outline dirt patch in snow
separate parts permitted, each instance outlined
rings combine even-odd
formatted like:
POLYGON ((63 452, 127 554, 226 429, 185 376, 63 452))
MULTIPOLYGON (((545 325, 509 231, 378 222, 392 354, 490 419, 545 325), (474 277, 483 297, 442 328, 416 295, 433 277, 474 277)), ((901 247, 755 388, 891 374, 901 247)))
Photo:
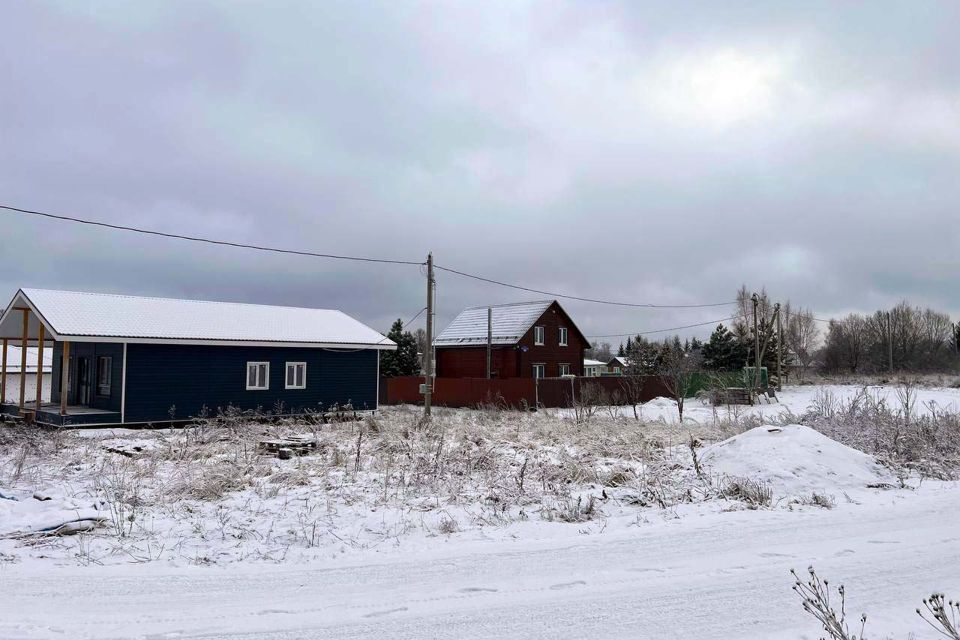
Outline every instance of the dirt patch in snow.
POLYGON ((891 472, 882 466, 871 456, 835 441, 813 429, 802 425, 772 426, 767 425, 755 428, 707 448, 702 455, 702 463, 712 472, 733 477, 743 477, 767 483, 777 497, 793 497, 808 496, 814 492, 836 493, 865 488, 869 485, 892 484, 897 481, 891 472))

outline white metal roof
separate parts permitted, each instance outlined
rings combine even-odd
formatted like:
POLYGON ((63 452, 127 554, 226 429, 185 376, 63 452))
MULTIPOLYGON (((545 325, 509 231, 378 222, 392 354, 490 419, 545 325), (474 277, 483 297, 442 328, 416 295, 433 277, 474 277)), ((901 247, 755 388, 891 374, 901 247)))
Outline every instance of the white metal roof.
MULTIPOLYGON (((554 301, 533 302, 506 304, 493 306, 492 327, 492 344, 498 345, 515 344, 546 311, 554 301)), ((486 344, 488 329, 487 306, 469 308, 460 313, 434 340, 434 346, 449 346, 486 344)))
MULTIPOLYGON (((182 343, 300 346, 363 347, 394 350, 395 344, 381 334, 338 310, 316 309, 224 302, 217 302, 36 289, 21 289, 0 319, 0 337, 19 338, 22 330, 20 312, 14 307, 27 306, 45 324, 48 339, 84 341, 182 343)), ((30 338, 36 338, 37 328, 30 324, 30 338)))
MULTIPOLYGON (((21 360, 22 350, 20 346, 15 346, 11 344, 7 348, 7 361, 6 370, 8 374, 15 373, 19 374, 21 369, 21 360)), ((37 367, 37 347, 28 347, 27 352, 26 373, 36 373, 37 367)), ((52 349, 45 347, 43 361, 43 372, 48 373, 52 371, 52 349)))

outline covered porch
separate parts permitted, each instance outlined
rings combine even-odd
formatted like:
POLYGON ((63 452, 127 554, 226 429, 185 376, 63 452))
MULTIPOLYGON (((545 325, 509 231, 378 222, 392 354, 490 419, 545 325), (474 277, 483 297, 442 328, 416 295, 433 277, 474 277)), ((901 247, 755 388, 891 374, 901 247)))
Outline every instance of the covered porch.
POLYGON ((88 352, 90 345, 82 342, 75 345, 57 334, 55 330, 23 293, 19 291, 0 317, 0 339, 2 346, 0 361, 0 414, 20 418, 40 424, 62 426, 71 425, 120 423, 122 415, 115 407, 107 406, 97 397, 95 359, 88 352), (35 347, 40 355, 46 347, 53 355, 53 368, 49 400, 43 396, 42 367, 37 367, 36 373, 27 371, 27 347, 35 347), (20 347, 20 363, 9 363, 8 346, 20 347), (19 370, 11 376, 11 389, 6 388, 9 369, 19 370), (35 389, 26 382, 34 375, 36 384, 35 389), (79 357, 73 357, 72 351, 76 351, 79 357), (15 382, 18 375, 19 385, 15 382))
POLYGON ((64 412, 59 403, 47 402, 42 402, 38 411, 36 401, 29 401, 21 408, 17 403, 9 403, 0 405, 0 413, 13 417, 20 417, 32 423, 51 426, 87 426, 113 424, 119 424, 122 416, 117 412, 78 405, 68 404, 64 412))

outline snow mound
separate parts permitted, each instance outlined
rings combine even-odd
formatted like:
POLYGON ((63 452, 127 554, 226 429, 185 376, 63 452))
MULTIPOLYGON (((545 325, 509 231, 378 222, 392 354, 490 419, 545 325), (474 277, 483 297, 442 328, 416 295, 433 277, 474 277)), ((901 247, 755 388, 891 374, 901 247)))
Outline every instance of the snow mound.
POLYGON ((863 488, 870 484, 894 484, 895 478, 871 456, 835 441, 813 429, 800 425, 789 425, 784 427, 770 426, 757 427, 705 449, 701 456, 702 464, 713 472, 732 477, 743 477, 768 483, 776 497, 790 497, 809 496, 812 492, 828 493, 863 488))
POLYGON ((660 396, 659 396, 644 403, 643 404, 644 407, 668 407, 676 410, 676 401, 672 399, 660 396))

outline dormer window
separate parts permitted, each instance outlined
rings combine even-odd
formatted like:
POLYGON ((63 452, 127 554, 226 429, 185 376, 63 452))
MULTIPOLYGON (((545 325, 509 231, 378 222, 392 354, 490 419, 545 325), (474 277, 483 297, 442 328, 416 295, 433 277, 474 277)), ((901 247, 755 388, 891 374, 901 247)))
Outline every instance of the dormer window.
POLYGON ((545 328, 542 326, 534 326, 534 342, 535 346, 541 346, 545 344, 545 328))

